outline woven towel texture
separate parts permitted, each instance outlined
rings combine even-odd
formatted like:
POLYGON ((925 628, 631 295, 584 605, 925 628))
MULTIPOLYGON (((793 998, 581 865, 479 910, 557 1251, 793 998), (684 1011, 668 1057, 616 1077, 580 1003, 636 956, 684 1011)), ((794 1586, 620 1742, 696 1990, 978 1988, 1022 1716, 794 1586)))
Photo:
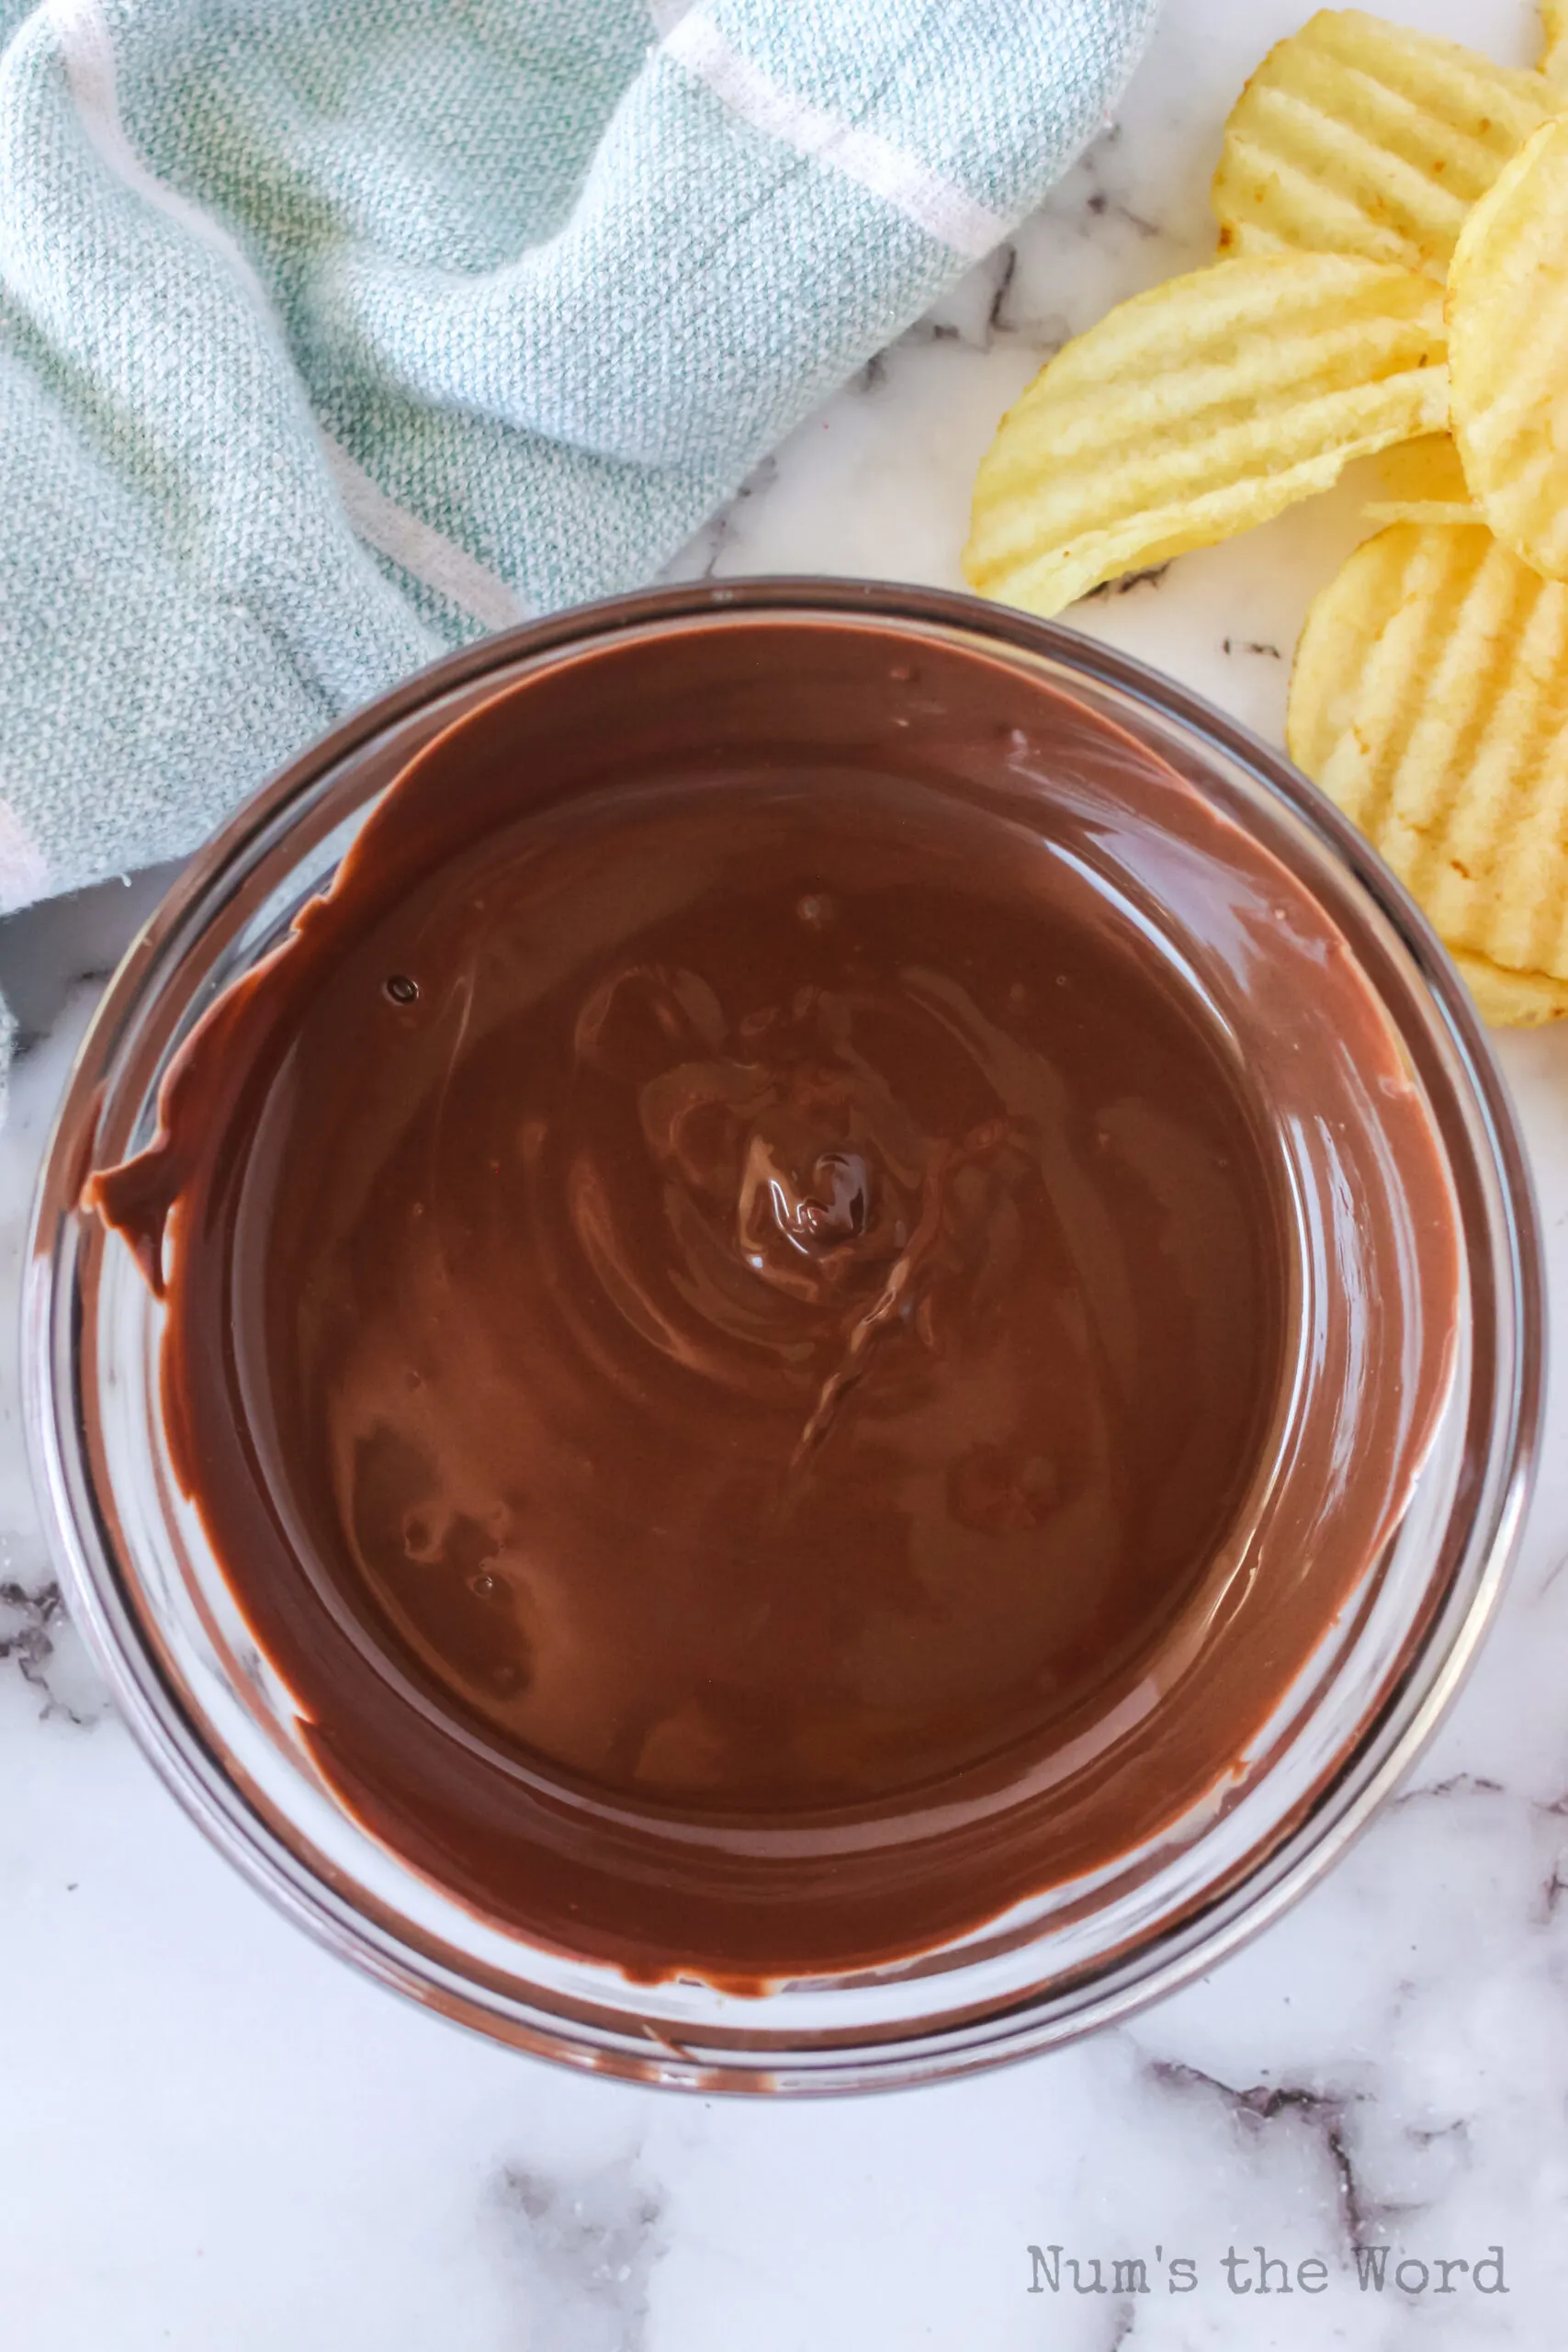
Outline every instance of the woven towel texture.
POLYGON ((1139 50, 1154 0, 0 0, 0 910, 189 849, 257 783, 347 711, 458 642, 512 619, 644 582, 772 445, 1029 209, 1096 129, 1139 50))

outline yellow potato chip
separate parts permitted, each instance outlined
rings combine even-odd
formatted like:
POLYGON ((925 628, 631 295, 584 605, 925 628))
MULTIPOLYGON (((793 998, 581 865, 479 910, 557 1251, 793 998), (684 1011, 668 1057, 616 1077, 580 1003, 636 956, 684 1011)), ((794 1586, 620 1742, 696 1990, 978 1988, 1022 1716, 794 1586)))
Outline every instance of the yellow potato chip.
POLYGON ((1496 536, 1526 561, 1552 579, 1568 579, 1568 119, 1546 125, 1530 137, 1471 216, 1453 255, 1448 303, 1452 351, 1452 425, 1471 492, 1496 536))
POLYGON ((1542 28, 1542 48, 1538 69, 1551 80, 1561 85, 1568 82, 1568 0, 1540 0, 1540 12, 1542 28))
POLYGON ((1482 529, 1425 529, 1400 524, 1366 541, 1314 603, 1299 644, 1290 687, 1288 741, 1292 757, 1360 827, 1427 911, 1450 949, 1500 967, 1516 1000, 1538 1002, 1568 979, 1568 589, 1543 580, 1482 529))
POLYGON ((1467 505, 1472 503, 1459 453, 1450 433, 1441 432, 1393 446, 1378 454, 1371 464, 1383 496, 1390 500, 1467 505))
POLYGON ((1485 1022, 1499 1027, 1534 1027, 1568 1018, 1568 982, 1538 973, 1521 973, 1508 970, 1483 958, 1460 950, 1453 958, 1485 1022))
POLYGON ((977 475, 964 573, 979 592, 1048 615, 1115 575, 1221 540, 1330 485, 1349 458, 1438 428, 1447 419, 1440 292, 1419 274, 1337 255, 1284 254, 1221 264, 1170 281, 1120 306, 1050 361, 1005 417, 977 475))
POLYGON ((1479 524, 1484 521, 1470 495, 1459 455, 1450 435, 1444 433, 1393 446, 1378 455, 1371 464, 1382 488, 1382 497, 1362 507, 1365 518, 1377 525, 1403 522, 1456 525, 1479 524))
POLYGON ((1380 526, 1399 522, 1437 526, 1471 526, 1485 527, 1484 518, 1471 502, 1414 501, 1374 501, 1362 508, 1363 518, 1380 526))
POLYGON ((1540 73, 1506 69, 1459 45, 1348 9, 1319 11, 1298 33, 1277 44, 1247 85, 1227 123, 1211 201, 1221 228, 1221 250, 1241 254, 1292 249, 1350 254, 1424 270, 1440 280, 1468 210, 1526 138, 1553 113, 1560 96, 1540 73))

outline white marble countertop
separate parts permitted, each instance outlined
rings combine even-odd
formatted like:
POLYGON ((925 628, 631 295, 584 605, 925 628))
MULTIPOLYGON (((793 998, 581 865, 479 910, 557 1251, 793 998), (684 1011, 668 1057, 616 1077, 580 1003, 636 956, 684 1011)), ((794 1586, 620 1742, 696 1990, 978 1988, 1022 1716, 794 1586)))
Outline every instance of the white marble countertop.
MULTIPOLYGON (((1560 1339, 1545 1468, 1515 1579, 1478 1669, 1409 1787, 1324 1884, 1240 1957, 1125 2029, 953 2088, 806 2106, 696 2100, 579 2078, 471 2040, 359 1979, 287 1925, 205 1847, 133 1748, 61 1616, 22 1464, 13 1339, 0 1348, 0 2346, 29 2352, 916 2352, 1303 2347, 1551 2346, 1568 2330, 1568 1339, 1560 1339), (1151 2293, 1032 2292, 1031 2244, 1089 2262, 1143 2256, 1151 2293), (1258 2248, 1291 2265, 1292 2290, 1258 2294, 1258 2248), (1384 2287, 1358 2282, 1355 2243, 1390 2249, 1384 2287)), ((825 569, 955 584, 969 481, 998 414, 1055 344, 1121 296, 1202 258, 1212 244, 1203 196, 1224 107, 1269 40, 1300 21, 1305 0, 1167 0, 1166 22, 1111 130, 1012 245, 802 430, 688 553, 682 571, 825 569)), ((1073 621, 1163 665, 1277 740, 1290 648, 1308 597, 1357 535, 1356 496, 1346 489, 1238 542, 1078 608, 1073 621)), ((97 988, 156 892, 147 879, 21 916, 0 930, 0 975, 26 1032, 10 1125, 0 1136, 0 1265, 8 1336, 28 1189, 69 1057, 97 988)), ((1559 1331, 1568 1334, 1568 1034, 1503 1042, 1542 1200, 1559 1331)), ((1529 60, 1534 23, 1524 0, 1389 0, 1384 13, 1529 60)))

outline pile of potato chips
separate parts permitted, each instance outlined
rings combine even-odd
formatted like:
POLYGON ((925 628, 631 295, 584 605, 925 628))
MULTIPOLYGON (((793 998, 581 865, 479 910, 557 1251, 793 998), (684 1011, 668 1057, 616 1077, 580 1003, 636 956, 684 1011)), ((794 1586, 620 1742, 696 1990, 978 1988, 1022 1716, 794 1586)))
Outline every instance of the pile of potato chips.
POLYGON ((1545 0, 1541 70, 1510 72, 1456 44, 1393 27, 1358 10, 1325 10, 1269 54, 1231 113, 1213 190, 1222 258, 1122 305, 1051 360, 1004 419, 977 478, 964 572, 979 592, 1048 616, 1113 576, 1230 537, 1332 483, 1349 458, 1380 452, 1385 495, 1366 511, 1378 528, 1313 605, 1295 656, 1287 729, 1292 755, 1363 829, 1432 918, 1490 1021, 1529 1024, 1568 1016, 1568 0, 1545 0))

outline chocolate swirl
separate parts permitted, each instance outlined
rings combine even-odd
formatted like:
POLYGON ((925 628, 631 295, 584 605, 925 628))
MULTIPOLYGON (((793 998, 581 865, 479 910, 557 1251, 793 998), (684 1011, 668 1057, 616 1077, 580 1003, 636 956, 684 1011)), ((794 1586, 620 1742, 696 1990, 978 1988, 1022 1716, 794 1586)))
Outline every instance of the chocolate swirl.
POLYGON ((1401 1505, 1445 1380, 1450 1324, 1416 1313, 1410 1269, 1440 1305, 1452 1295, 1452 1227, 1421 1110, 1371 998, 1304 891, 1158 761, 1051 690, 951 648, 890 669, 872 632, 794 621, 731 650, 721 628, 616 656, 626 722, 604 735, 593 660, 525 684, 453 729, 402 777, 285 948, 221 1001, 169 1076, 156 1146, 91 1189, 169 1295, 162 1372, 171 1455, 329 1781, 387 1842, 471 1904, 536 1937, 652 1975, 696 1967, 733 1983, 919 1950, 1066 1876, 1105 1867, 1215 1788, 1320 1637, 1401 1505), (1328 1223, 1292 1234, 1291 1184, 1327 1204, 1328 1223))

